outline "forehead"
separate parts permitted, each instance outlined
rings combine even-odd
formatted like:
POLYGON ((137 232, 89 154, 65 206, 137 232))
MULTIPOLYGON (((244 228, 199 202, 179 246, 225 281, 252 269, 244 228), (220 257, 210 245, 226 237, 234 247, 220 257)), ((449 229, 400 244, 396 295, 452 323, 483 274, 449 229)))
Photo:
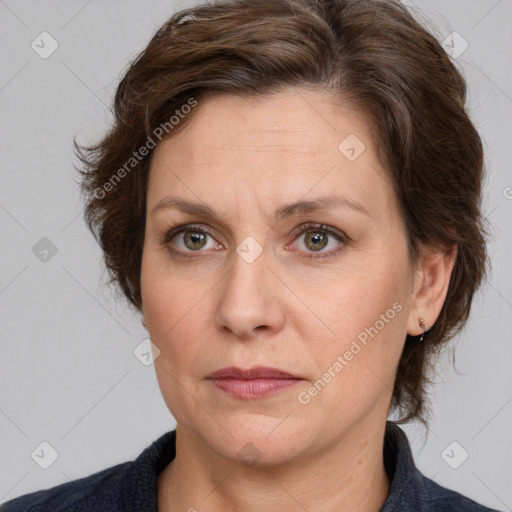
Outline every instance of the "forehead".
POLYGON ((378 160, 368 125, 362 115, 334 101, 333 97, 325 93, 308 90, 291 89, 287 91, 258 99, 226 94, 209 97, 199 103, 190 122, 182 131, 158 144, 152 157, 148 195, 148 208, 160 199, 164 192, 210 203, 224 204, 231 196, 240 200, 255 196, 260 203, 284 203, 307 195, 313 197, 337 191, 351 195, 354 200, 367 203, 377 209, 393 208, 394 200, 385 171, 378 160))
MULTIPOLYGON (((181 152, 189 158, 200 162, 206 146, 210 149, 226 149, 235 150, 254 147, 260 151, 279 151, 279 147, 293 146, 294 153, 309 153, 313 151, 330 152, 338 156, 340 142, 351 132, 365 142, 367 148, 373 144, 369 137, 369 127, 362 113, 353 110, 325 92, 306 89, 291 88, 282 92, 269 95, 262 98, 254 98, 230 94, 218 94, 204 98, 194 110, 192 122, 174 137, 176 145, 183 141, 187 141, 181 152)), ((168 142, 172 145, 170 139, 158 145, 156 152, 168 142)))

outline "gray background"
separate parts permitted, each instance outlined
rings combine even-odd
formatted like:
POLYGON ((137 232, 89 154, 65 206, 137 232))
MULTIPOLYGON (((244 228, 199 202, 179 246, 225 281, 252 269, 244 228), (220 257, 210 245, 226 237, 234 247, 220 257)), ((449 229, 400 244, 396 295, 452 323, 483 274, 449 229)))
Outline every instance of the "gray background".
MULTIPOLYGON (((0 0, 0 39, 1 43, 0 90, 1 126, 0 220, 2 245, 0 279, 1 350, 0 367, 0 504, 17 496, 79 478, 134 457, 160 435, 176 425, 161 396, 152 365, 144 366, 132 352, 146 336, 139 317, 128 310, 106 286, 100 251, 83 223, 72 153, 72 138, 77 133, 82 144, 103 135, 110 120, 109 105, 118 80, 128 63, 149 40, 155 29, 175 11, 197 2, 173 1, 26 1, 0 0), (58 458, 48 469, 42 469, 30 455, 45 440, 57 450, 58 458), (56 52, 43 60, 30 45, 45 30, 59 43, 56 52), (58 251, 44 262, 31 250, 44 236, 52 241, 58 251)), ((468 81, 471 115, 485 142, 487 175, 484 210, 493 226, 492 275, 478 295, 467 329, 452 343, 457 365, 453 369, 449 352, 443 357, 432 398, 434 418, 429 435, 416 425, 405 426, 419 470, 436 481, 498 510, 512 510, 512 379, 511 364, 512 259, 512 175, 509 161, 512 112, 512 0, 414 1, 440 42, 455 30, 469 43, 466 51, 454 59, 468 81), (446 463, 441 454, 454 440, 470 454, 467 460, 455 470, 446 463)), ((460 457, 461 449, 456 446, 455 457, 460 457)))

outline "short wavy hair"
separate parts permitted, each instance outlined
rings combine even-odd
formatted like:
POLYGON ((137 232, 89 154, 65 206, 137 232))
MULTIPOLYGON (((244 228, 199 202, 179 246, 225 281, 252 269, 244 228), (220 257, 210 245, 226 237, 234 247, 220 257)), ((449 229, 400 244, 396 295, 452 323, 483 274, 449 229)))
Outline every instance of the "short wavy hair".
POLYGON ((468 318, 474 294, 487 273, 486 225, 480 209, 484 172, 482 142, 466 111, 466 82, 436 38, 397 0, 227 0, 180 10, 159 28, 145 49, 132 61, 117 88, 113 105, 113 125, 99 143, 83 147, 74 142, 78 160, 86 223, 103 250, 105 265, 116 291, 140 312, 142 305, 140 279, 145 227, 147 185, 152 149, 163 137, 171 137, 183 129, 194 116, 193 105, 215 94, 235 94, 261 98, 289 87, 306 87, 324 90, 366 116, 374 145, 387 171, 400 206, 406 231, 411 262, 418 264, 422 244, 437 248, 457 246, 457 255, 445 302, 436 323, 428 330, 422 342, 408 334, 399 362, 390 407, 401 414, 398 424, 416 419, 427 425, 427 385, 432 384, 430 373, 439 350, 462 329, 468 318))

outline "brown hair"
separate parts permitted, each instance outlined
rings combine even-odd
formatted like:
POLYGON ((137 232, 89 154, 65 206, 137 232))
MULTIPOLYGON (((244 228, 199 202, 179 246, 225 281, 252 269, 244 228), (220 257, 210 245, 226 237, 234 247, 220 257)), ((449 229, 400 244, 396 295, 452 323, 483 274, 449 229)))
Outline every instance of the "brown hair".
POLYGON ((486 232, 481 210, 481 192, 483 176, 483 153, 481 140, 465 109, 466 83, 435 37, 419 24, 402 4, 391 0, 226 0, 179 11, 164 24, 129 67, 115 93, 113 127, 98 144, 82 148, 75 142, 75 150, 82 163, 82 192, 86 201, 85 220, 101 246, 111 279, 132 305, 141 310, 140 274, 145 227, 146 196, 151 150, 163 135, 168 138, 186 126, 195 112, 189 107, 212 94, 223 93, 262 97, 288 87, 312 87, 333 93, 340 100, 367 116, 375 145, 387 170, 401 207, 412 262, 417 265, 421 244, 439 247, 457 246, 458 252, 445 302, 436 323, 428 330, 422 343, 408 335, 397 371, 391 406, 402 414, 399 424, 418 418, 425 426, 427 391, 435 353, 461 330, 468 318, 473 296, 487 272, 486 232))

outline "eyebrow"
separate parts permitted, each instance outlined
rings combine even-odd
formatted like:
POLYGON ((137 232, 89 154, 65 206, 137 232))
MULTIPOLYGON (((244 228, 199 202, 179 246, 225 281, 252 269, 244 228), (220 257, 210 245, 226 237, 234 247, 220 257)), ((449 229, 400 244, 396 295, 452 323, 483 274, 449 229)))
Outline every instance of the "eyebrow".
MULTIPOLYGON (((370 213, 364 206, 357 202, 342 196, 336 195, 330 195, 309 200, 295 202, 282 205, 275 211, 274 217, 276 221, 280 221, 291 216, 337 208, 348 208, 354 211, 373 217, 370 213)), ((213 218, 218 219, 219 217, 212 208, 204 204, 194 202, 171 196, 167 196, 158 202, 151 210, 151 214, 164 209, 174 208, 188 214, 213 218)))

